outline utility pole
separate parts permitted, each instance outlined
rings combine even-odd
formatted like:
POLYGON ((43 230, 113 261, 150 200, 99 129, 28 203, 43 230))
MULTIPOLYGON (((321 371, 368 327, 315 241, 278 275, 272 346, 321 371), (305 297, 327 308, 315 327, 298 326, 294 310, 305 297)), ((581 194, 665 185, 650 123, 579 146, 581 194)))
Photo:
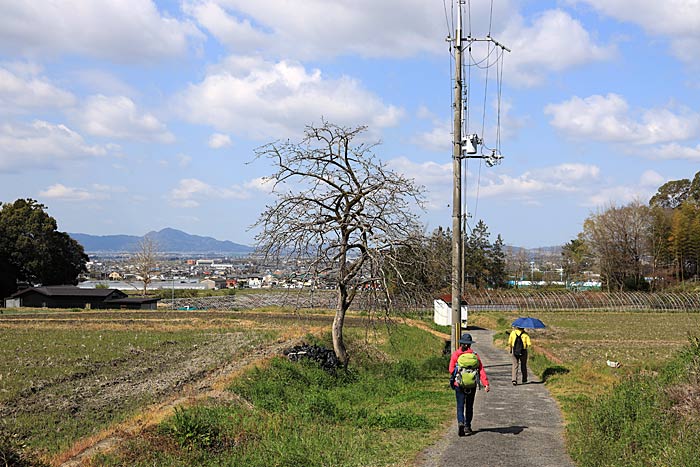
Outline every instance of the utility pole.
POLYGON ((461 336, 462 262, 462 248, 461 241, 462 237, 461 220, 461 192, 462 120, 462 0, 458 0, 458 18, 454 44, 455 58, 454 106, 453 135, 453 196, 452 225, 453 229, 452 236, 452 286, 451 309, 452 313, 451 348, 453 352, 457 349, 458 343, 461 336))
MULTIPOLYGON (((457 0, 458 8, 457 26, 454 40, 455 64, 453 138, 453 162, 452 239, 452 265, 451 330, 451 349, 453 353, 458 347, 458 342, 461 336, 461 314, 463 287, 463 267, 462 210, 461 202, 462 190, 461 171, 463 158, 478 158, 485 159, 487 165, 491 167, 501 162, 503 156, 494 148, 489 155, 479 154, 476 147, 483 144, 483 140, 473 133, 462 139, 463 105, 462 56, 463 47, 461 42, 466 41, 470 45, 475 42, 490 42, 510 53, 510 50, 489 36, 483 39, 476 39, 470 35, 464 40, 462 36, 462 6, 466 0, 457 0)), ((464 219, 466 231, 466 216, 464 219)))

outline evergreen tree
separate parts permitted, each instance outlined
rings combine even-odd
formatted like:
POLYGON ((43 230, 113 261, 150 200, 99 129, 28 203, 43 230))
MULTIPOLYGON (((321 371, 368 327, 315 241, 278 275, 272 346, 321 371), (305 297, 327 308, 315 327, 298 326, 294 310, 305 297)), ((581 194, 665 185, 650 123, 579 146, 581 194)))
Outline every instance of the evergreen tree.
POLYGON ((45 212, 46 207, 32 199, 19 199, 12 203, 1 204, 0 213, 0 298, 5 298, 17 290, 18 282, 47 285, 75 284, 79 274, 86 271, 87 256, 79 243, 63 232, 58 232, 55 219, 45 212))
POLYGON ((506 260, 506 257, 504 249, 504 243, 500 234, 498 234, 497 238, 489 251, 489 285, 494 288, 498 288, 505 287, 507 283, 506 260))
POLYGON ((490 263, 489 258, 491 247, 489 240, 488 226, 480 219, 473 229, 464 246, 464 268, 465 282, 473 285, 477 288, 482 288, 488 283, 490 263))

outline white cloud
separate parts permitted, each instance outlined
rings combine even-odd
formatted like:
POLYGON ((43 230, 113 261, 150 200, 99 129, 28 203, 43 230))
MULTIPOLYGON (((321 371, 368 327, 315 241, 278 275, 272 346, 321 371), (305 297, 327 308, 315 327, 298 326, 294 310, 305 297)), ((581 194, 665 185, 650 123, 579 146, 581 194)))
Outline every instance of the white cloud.
MULTIPOLYGON (((339 0, 331 2, 323 0, 306 0, 302 2, 272 1, 261 2, 245 0, 187 0, 184 10, 233 52, 240 53, 263 52, 267 55, 299 59, 315 59, 349 54, 370 57, 404 57, 427 53, 446 53, 448 47, 442 40, 448 33, 442 5, 420 0, 339 0)), ((480 15, 488 15, 488 10, 485 5, 476 7, 480 15)), ((503 10, 502 6, 495 6, 498 11, 503 10)))
POLYGON ((700 144, 694 147, 685 146, 675 143, 671 143, 669 144, 663 145, 649 150, 649 154, 652 158, 668 160, 677 159, 679 160, 700 161, 700 144))
POLYGON ((49 186, 46 190, 41 191, 39 195, 46 198, 65 201, 85 201, 99 199, 105 199, 106 197, 104 191, 96 191, 79 188, 68 187, 60 183, 49 186))
POLYGON ((274 187, 275 181, 273 178, 265 177, 259 177, 246 182, 244 185, 245 188, 250 190, 257 191, 261 193, 268 194, 272 193, 274 187))
POLYGON ((78 0, 61 0, 49 2, 42 0, 4 1, 0 18, 0 50, 7 54, 21 54, 27 56, 66 54, 77 54, 126 62, 140 61, 180 55, 187 51, 189 39, 202 37, 194 25, 161 14, 152 0, 102 0, 98 2, 78 0))
POLYGON ((75 118, 86 132, 92 135, 111 138, 132 139, 143 141, 154 141, 164 143, 172 143, 175 138, 153 114, 140 112, 133 101, 127 97, 121 96, 112 96, 96 95, 88 98, 81 110, 74 113, 75 118))
POLYGON ((581 204, 588 207, 599 207, 613 205, 624 205, 637 200, 648 200, 666 180, 663 176, 652 170, 646 170, 640 175, 638 183, 627 185, 609 186, 593 192, 587 198, 583 200, 581 204))
POLYGON ((388 161, 387 165, 394 171, 414 180, 416 184, 425 188, 426 201, 424 207, 429 210, 436 210, 444 208, 452 200, 453 164, 449 162, 442 164, 432 161, 418 163, 410 160, 405 157, 400 157, 388 161))
POLYGON ((185 168, 189 166, 190 165, 192 161, 192 157, 189 156, 185 154, 178 154, 177 157, 178 162, 178 166, 181 168, 185 168))
POLYGON ((557 166, 547 168, 533 171, 532 173, 543 180, 555 183, 562 183, 566 184, 571 183, 585 182, 599 177, 600 173, 599 167, 592 165, 576 163, 565 163, 557 166))
POLYGON ((268 35, 255 27, 248 18, 240 19, 226 12, 223 6, 213 1, 187 2, 182 6, 186 12, 197 20, 197 22, 224 44, 233 50, 248 51, 258 49, 265 45, 269 40, 268 35))
POLYGON ((416 134, 411 140, 411 142, 425 149, 436 152, 446 152, 447 154, 451 154, 452 146, 452 126, 451 122, 445 121, 435 121, 433 129, 429 131, 416 134))
POLYGON ((35 75, 36 69, 28 76, 23 76, 12 71, 8 68, 0 67, 0 113, 9 114, 51 108, 65 108, 74 104, 76 98, 70 93, 52 84, 47 78, 35 75))
MULTIPOLYGON (((500 139, 509 139, 514 138, 520 128, 528 125, 529 117, 516 117, 511 113, 512 105, 508 102, 502 101, 499 110, 497 100, 492 105, 491 114, 487 113, 486 120, 490 123, 482 130, 486 133, 481 135, 482 127, 482 120, 478 119, 477 128, 473 126, 467 131, 471 133, 478 131, 480 137, 484 139, 486 146, 495 147, 499 134, 497 124, 500 124, 500 139), (496 119, 500 110, 500 118, 496 124, 496 119)), ((425 119, 432 119, 433 128, 428 131, 417 133, 411 138, 411 142, 429 151, 446 153, 451 155, 453 150, 453 122, 449 120, 441 120, 435 117, 424 107, 418 110, 418 118, 425 119)))
POLYGON ((241 200, 251 198, 250 188, 252 187, 235 185, 230 187, 217 187, 206 183, 198 179, 191 178, 180 180, 177 187, 171 190, 169 196, 170 201, 173 206, 180 207, 191 208, 198 207, 202 201, 214 199, 226 199, 241 200))
POLYGON ((423 120, 430 120, 433 128, 427 131, 416 133, 411 137, 410 142, 430 151, 437 152, 444 152, 448 154, 452 154, 452 121, 447 119, 441 119, 425 106, 421 105, 416 112, 416 118, 423 120))
POLYGON ((530 27, 526 26, 522 17, 516 14, 498 39, 512 49, 512 53, 507 54, 504 61, 507 71, 504 75, 505 79, 525 85, 541 84, 548 72, 558 72, 572 67, 584 65, 591 62, 610 59, 616 54, 614 47, 597 45, 589 33, 581 23, 562 10, 548 10, 538 16, 530 27))
MULTIPOLYGON (((568 163, 556 166, 528 171, 519 176, 515 177, 505 174, 492 176, 487 174, 478 189, 480 197, 514 197, 525 201, 532 200, 533 196, 580 192, 588 188, 593 180, 599 179, 600 171, 599 166, 575 163, 568 163)), ((471 190, 476 191, 476 186, 471 190)))
POLYGON ((435 114, 431 113, 433 112, 425 106, 423 105, 420 105, 416 113, 416 117, 420 119, 426 119, 435 120, 436 118, 435 114))
POLYGON ((79 134, 64 125, 55 125, 41 120, 37 120, 27 125, 15 125, 7 124, 0 126, 0 172, 14 172, 29 169, 44 169, 60 167, 63 162, 96 157, 107 154, 107 148, 100 146, 89 146, 79 134))
MULTIPOLYGON (((600 207, 612 205, 624 205, 640 199, 648 199, 651 195, 644 197, 639 187, 631 186, 616 186, 599 190, 582 203, 583 205, 589 207, 600 207)), ((648 190, 644 190, 644 194, 648 192, 648 190)))
POLYGON ((650 187, 655 190, 667 181, 664 177, 657 172, 653 170, 646 170, 640 177, 640 185, 644 187, 650 187))
POLYGON ((449 185, 451 188, 452 180, 452 170, 453 166, 451 162, 441 164, 431 161, 419 163, 414 162, 404 157, 400 157, 390 160, 387 164, 391 169, 406 176, 415 180, 420 185, 427 186, 432 186, 449 185))
MULTIPOLYGON (((600 179, 600 168, 594 165, 575 163, 565 163, 560 165, 531 170, 517 176, 504 174, 482 173, 480 184, 477 188, 473 174, 467 173, 468 179, 462 181, 471 196, 476 196, 477 190, 481 198, 490 198, 497 197, 515 199, 522 203, 531 203, 539 197, 556 195, 564 193, 586 193, 592 184, 600 179)), ((416 163, 403 157, 387 162, 390 168, 413 179, 426 188, 427 201, 426 206, 429 210, 445 208, 451 201, 453 177, 453 167, 451 162, 440 164, 433 162, 416 163)))
MULTIPOLYGON (((277 0, 258 2, 246 0, 187 0, 183 9, 230 50, 239 54, 259 53, 269 57, 304 60, 352 55, 399 58, 419 56, 425 54, 446 55, 450 46, 441 39, 455 34, 456 10, 444 11, 441 5, 421 0, 339 0, 332 2, 321 0, 306 0, 300 3, 277 0)), ((613 47, 598 45, 581 23, 561 10, 547 10, 528 25, 518 11, 518 3, 509 0, 496 2, 491 5, 486 2, 471 2, 470 7, 464 9, 464 30, 476 37, 484 37, 489 32, 489 23, 494 25, 493 36, 514 50, 506 56, 507 71, 506 78, 527 85, 541 83, 547 73, 610 58, 615 52, 613 47), (470 17, 487 19, 483 21, 470 21, 470 17), (492 7, 494 20, 489 20, 492 7)), ((475 44, 473 50, 479 55, 480 44, 475 44)))
POLYGON ((107 71, 92 68, 94 69, 83 69, 73 70, 69 72, 70 79, 84 86, 93 94, 116 95, 134 96, 138 94, 137 90, 112 73, 107 71))
POLYGON ((629 22, 639 25, 648 33, 652 35, 665 37, 670 40, 672 49, 677 57, 688 62, 693 62, 700 58, 700 3, 696 0, 667 0, 662 2, 654 0, 569 0, 570 3, 584 3, 591 6, 601 13, 621 21, 629 22))
POLYGON ((696 136, 700 130, 700 114, 684 109, 677 113, 667 109, 655 109, 632 111, 625 100, 617 94, 609 94, 605 96, 595 95, 584 98, 575 97, 559 104, 551 104, 545 107, 545 114, 551 116, 551 125, 576 139, 588 139, 611 142, 641 144, 655 144, 687 139, 696 136), (632 115, 638 115, 637 119, 632 115))
MULTIPOLYGON (((601 170, 597 165, 578 163, 566 163, 558 165, 533 169, 518 175, 499 174, 491 172, 482 173, 479 187, 475 186, 473 174, 469 174, 468 193, 470 200, 478 195, 480 199, 496 199, 520 206, 540 206, 556 199, 566 199, 572 209, 587 208, 607 205, 611 203, 624 204, 641 199, 648 199, 666 179, 654 170, 646 170, 639 177, 638 182, 627 185, 606 186, 607 180, 602 177, 601 170)), ((397 158, 388 163, 393 169, 413 177, 419 182, 427 186, 428 201, 425 207, 430 211, 440 211, 448 208, 451 201, 452 177, 452 167, 451 163, 439 164, 434 162, 416 163, 404 158, 397 158)))
POLYGON ((201 83, 192 85, 177 98, 174 106, 183 117, 194 123, 211 125, 219 130, 245 134, 258 138, 285 138, 296 134, 307 124, 320 121, 321 116, 340 125, 368 124, 372 129, 396 125, 403 111, 393 106, 387 106, 378 97, 363 89, 359 82, 351 78, 324 79, 319 69, 308 71, 300 63, 285 61, 273 63, 250 57, 232 57, 220 66, 211 70, 201 83))
POLYGON ((215 133, 210 136, 208 143, 209 147, 214 149, 218 149, 232 145, 231 139, 229 135, 219 133, 215 133))

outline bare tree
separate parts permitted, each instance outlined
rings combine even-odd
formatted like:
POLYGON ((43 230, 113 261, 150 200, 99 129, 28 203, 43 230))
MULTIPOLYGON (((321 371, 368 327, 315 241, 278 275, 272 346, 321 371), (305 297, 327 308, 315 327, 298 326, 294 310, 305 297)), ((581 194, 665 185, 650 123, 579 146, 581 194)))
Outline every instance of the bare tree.
POLYGON ((514 278, 516 285, 518 281, 525 280, 527 276, 527 272, 530 271, 530 262, 526 250, 521 248, 515 249, 512 247, 507 247, 506 264, 507 273, 514 278))
POLYGON ((137 250, 134 256, 134 270, 137 276, 139 276, 143 282, 143 290, 142 295, 146 297, 148 285, 152 282, 154 276, 153 274, 157 268, 158 246, 156 241, 146 235, 139 242, 137 246, 137 250))
POLYGON ((308 260, 313 273, 329 272, 334 276, 338 295, 336 313, 332 327, 333 345, 337 356, 345 365, 349 360, 343 337, 343 326, 347 311, 359 292, 366 289, 384 291, 386 307, 390 307, 387 267, 391 267, 394 254, 412 238, 420 238, 421 226, 413 210, 414 205, 422 205, 422 190, 412 180, 390 170, 371 152, 377 144, 355 143, 367 127, 346 128, 325 122, 320 126, 307 126, 301 143, 275 142, 256 149, 257 158, 269 158, 277 168, 272 177, 277 200, 261 214, 254 227, 262 228, 256 238, 259 249, 268 256, 308 260))
POLYGON ((651 218, 648 207, 636 201, 621 207, 611 206, 604 211, 591 215, 584 223, 583 237, 589 250, 597 261, 600 268, 601 275, 608 289, 618 290, 643 288, 647 286, 644 279, 646 270, 650 268, 652 262, 650 242, 651 234, 651 218))

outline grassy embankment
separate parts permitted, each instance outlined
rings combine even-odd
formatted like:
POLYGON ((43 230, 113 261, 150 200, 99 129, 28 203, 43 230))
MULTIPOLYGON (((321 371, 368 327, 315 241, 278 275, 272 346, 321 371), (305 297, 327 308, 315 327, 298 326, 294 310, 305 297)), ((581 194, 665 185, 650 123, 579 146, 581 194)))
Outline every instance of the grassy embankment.
MULTIPOLYGON (((451 393, 446 390, 445 371, 447 357, 441 355, 443 340, 424 331, 400 325, 388 329, 382 326, 369 330, 359 327, 346 328, 346 341, 355 358, 349 369, 330 374, 311 363, 293 363, 279 357, 247 373, 228 387, 237 402, 227 404, 211 401, 178 411, 174 416, 146 434, 123 445, 119 451, 96 459, 99 465, 166 465, 309 466, 372 466, 403 465, 440 433, 452 408, 451 393)), ((328 345, 327 337, 316 343, 328 345)))
MULTIPOLYGON (((546 382, 549 389, 559 402, 567 422, 567 443, 570 454, 579 467, 610 467, 658 465, 687 467, 700 465, 697 447, 700 443, 700 313, 584 312, 549 312, 537 314, 549 328, 530 332, 537 350, 529 364, 546 382), (607 367, 607 360, 620 362, 620 368, 607 367)), ((499 332, 495 338, 505 346, 508 325, 516 316, 503 313, 481 313, 474 321, 499 332)))
MULTIPOLYGON (((226 394, 208 398, 191 398, 164 421, 138 430, 138 437, 119 431, 119 426, 128 425, 159 395, 148 391, 148 384, 128 395, 141 379, 161 380, 163 370, 185 366, 198 354, 211 352, 211 341, 221 341, 222 336, 237 336, 239 346, 208 359, 211 368, 261 348, 261 342, 280 342, 283 335, 305 329, 329 329, 331 314, 319 318, 298 314, 284 317, 278 311, 271 313, 162 312, 55 312, 7 314, 0 322, 0 338, 6 344, 0 351, 0 408, 3 412, 0 439, 0 455, 25 456, 20 465, 41 465, 41 461, 60 462, 78 439, 101 439, 99 434, 111 426, 115 437, 128 438, 121 448, 93 460, 94 465, 402 465, 439 434, 452 409, 452 399, 445 382, 446 357, 442 356, 443 340, 426 332, 400 325, 389 327, 376 323, 368 329, 365 318, 346 321, 346 339, 353 357, 351 368, 331 376, 314 365, 292 363, 283 358, 270 359, 230 381, 226 394)), ((330 348, 327 335, 319 341, 330 348)))

